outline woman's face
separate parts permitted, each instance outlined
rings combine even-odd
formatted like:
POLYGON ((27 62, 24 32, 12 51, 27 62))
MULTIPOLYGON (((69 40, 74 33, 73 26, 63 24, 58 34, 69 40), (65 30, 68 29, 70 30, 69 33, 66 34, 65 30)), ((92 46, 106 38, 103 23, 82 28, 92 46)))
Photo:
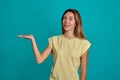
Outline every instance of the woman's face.
POLYGON ((75 25, 75 21, 74 14, 72 12, 69 12, 65 13, 65 14, 62 21, 63 29, 66 31, 74 31, 75 25))

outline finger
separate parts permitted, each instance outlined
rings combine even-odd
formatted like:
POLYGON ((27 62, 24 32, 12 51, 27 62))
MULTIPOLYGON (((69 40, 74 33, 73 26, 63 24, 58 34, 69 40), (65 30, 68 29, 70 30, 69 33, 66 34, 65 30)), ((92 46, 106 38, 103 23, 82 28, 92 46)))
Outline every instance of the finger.
POLYGON ((24 38, 24 36, 22 35, 17 35, 17 37, 24 38))

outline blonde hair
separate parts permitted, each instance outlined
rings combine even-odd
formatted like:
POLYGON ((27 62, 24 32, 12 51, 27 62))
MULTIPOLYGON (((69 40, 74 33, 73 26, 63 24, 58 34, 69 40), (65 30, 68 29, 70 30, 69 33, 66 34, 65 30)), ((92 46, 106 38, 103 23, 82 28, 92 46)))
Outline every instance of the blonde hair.
MULTIPOLYGON (((63 14, 61 19, 61 23, 62 23, 64 16, 67 12, 72 12, 74 14, 75 22, 75 26, 74 33, 75 37, 82 39, 85 39, 85 37, 82 30, 82 24, 81 17, 78 11, 74 9, 67 9, 63 14)), ((62 34, 66 33, 65 32, 64 28, 63 27, 63 23, 62 26, 62 34)))

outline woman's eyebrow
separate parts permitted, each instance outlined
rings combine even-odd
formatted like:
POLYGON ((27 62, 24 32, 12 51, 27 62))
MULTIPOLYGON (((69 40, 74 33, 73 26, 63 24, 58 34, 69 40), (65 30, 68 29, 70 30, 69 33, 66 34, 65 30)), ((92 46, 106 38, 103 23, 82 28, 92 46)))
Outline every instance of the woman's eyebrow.
POLYGON ((74 16, 70 16, 69 18, 74 18, 74 16))

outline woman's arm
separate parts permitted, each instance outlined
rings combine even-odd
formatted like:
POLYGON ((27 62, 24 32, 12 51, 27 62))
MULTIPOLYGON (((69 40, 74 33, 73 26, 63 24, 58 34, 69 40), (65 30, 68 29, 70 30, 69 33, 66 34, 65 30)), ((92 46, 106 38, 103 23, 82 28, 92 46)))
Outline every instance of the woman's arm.
POLYGON ((88 55, 88 51, 87 51, 81 56, 80 61, 81 61, 81 65, 80 69, 81 67, 80 72, 81 70, 80 75, 80 80, 86 80, 86 73, 87 63, 88 55))
POLYGON ((50 54, 52 50, 52 48, 48 45, 45 50, 41 53, 40 53, 38 49, 34 38, 33 35, 18 35, 18 37, 23 38, 30 39, 32 43, 32 47, 34 54, 35 57, 38 64, 42 63, 50 54))

